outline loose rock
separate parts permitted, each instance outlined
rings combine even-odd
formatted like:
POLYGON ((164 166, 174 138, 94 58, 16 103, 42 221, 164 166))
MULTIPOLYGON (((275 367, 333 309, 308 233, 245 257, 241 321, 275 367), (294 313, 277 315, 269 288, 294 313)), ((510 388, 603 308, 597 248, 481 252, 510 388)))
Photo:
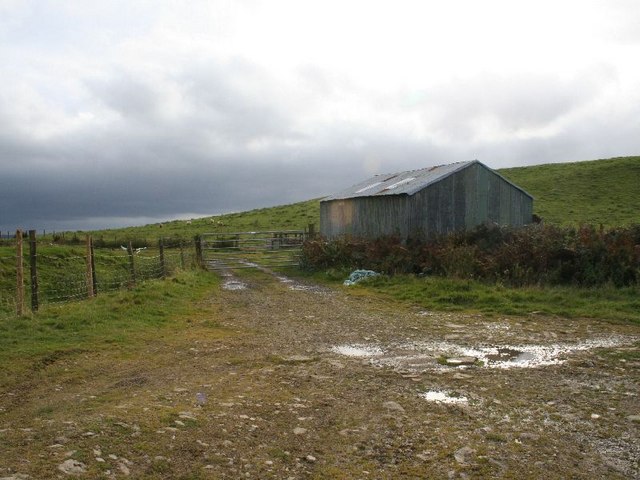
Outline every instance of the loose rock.
POLYGON ((58 466, 58 470, 66 474, 71 475, 80 475, 86 472, 86 465, 76 460, 72 459, 69 459, 64 462, 58 466))
POLYGON ((405 409, 398 403, 394 401, 388 401, 383 403, 383 407, 391 411, 397 411, 403 413, 405 412, 405 409))
POLYGON ((476 451, 468 446, 465 446, 456 451, 454 455, 455 460, 460 464, 465 465, 471 463, 472 458, 476 451))
POLYGON ((447 358, 446 361, 445 361, 447 365, 451 366, 455 366, 472 365, 476 363, 477 359, 476 357, 468 356, 464 356, 462 357, 455 357, 447 358))

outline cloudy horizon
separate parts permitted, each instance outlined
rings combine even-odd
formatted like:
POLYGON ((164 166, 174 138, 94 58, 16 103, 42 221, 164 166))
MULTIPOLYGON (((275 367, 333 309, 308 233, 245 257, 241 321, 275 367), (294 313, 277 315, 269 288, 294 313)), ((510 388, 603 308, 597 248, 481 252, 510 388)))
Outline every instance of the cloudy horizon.
POLYGON ((90 230, 217 214, 294 202, 329 195, 372 175, 475 159, 495 168, 596 159, 640 154, 640 8, 634 0, 505 1, 313 1, 278 0, 170 1, 0 0, 0 206, 0 231, 30 228, 53 230, 90 230))

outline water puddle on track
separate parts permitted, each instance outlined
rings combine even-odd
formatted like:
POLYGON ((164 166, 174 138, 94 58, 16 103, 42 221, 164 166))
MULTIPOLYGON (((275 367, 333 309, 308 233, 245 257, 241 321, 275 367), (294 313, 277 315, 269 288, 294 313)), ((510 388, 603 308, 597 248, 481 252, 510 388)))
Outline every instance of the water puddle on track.
POLYGON ((457 396, 453 394, 446 391, 428 391, 418 395, 428 401, 436 403, 451 404, 468 404, 468 398, 464 396, 457 396))
POLYGON ((288 288, 293 291, 302 291, 323 294, 329 293, 329 290, 320 286, 314 285, 306 285, 295 281, 287 277, 279 275, 274 275, 277 280, 282 283, 288 285, 288 288))
POLYGON ((222 288, 226 290, 232 291, 243 290, 248 289, 247 284, 238 280, 228 280, 223 283, 222 288))
POLYGON ((475 367, 504 369, 519 368, 535 368, 563 364, 571 355, 598 348, 612 348, 632 344, 636 338, 615 336, 604 338, 597 338, 574 343, 557 343, 546 345, 505 345, 470 347, 446 341, 440 342, 417 342, 382 345, 378 344, 350 344, 330 347, 330 351, 344 356, 359 358, 368 358, 371 365, 384 366, 407 371, 421 371, 441 369, 451 369, 475 367), (464 362, 456 361, 465 358, 464 362))
POLYGON ((376 346, 372 345, 352 345, 345 345, 332 347, 330 350, 341 355, 350 357, 363 358, 379 356, 384 353, 382 349, 376 346))

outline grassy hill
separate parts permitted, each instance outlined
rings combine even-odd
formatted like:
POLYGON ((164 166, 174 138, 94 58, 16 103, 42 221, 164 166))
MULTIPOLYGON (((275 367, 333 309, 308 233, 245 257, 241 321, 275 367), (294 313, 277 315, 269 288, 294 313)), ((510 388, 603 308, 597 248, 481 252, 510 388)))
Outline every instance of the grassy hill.
POLYGON ((549 164, 498 170, 501 174, 526 190, 535 197, 534 204, 534 212, 543 218, 547 223, 573 225, 584 223, 601 224, 608 226, 619 226, 640 223, 640 214, 638 210, 640 203, 640 156, 569 163, 549 164))
MULTIPOLYGON (((535 197, 534 211, 548 223, 568 225, 577 225, 583 223, 602 224, 612 226, 640 223, 640 215, 636 207, 640 204, 640 157, 624 157, 609 159, 568 163, 550 164, 502 169, 498 170, 501 174, 526 190, 535 197)), ((189 221, 179 220, 157 224, 93 232, 96 238, 102 237, 109 241, 115 238, 145 238, 172 237, 191 238, 198 233, 292 229, 304 229, 311 223, 319 227, 319 199, 312 199, 304 202, 198 219, 189 221)))
POLYGON ((163 237, 192 239, 196 234, 272 230, 299 230, 307 228, 312 223, 319 228, 319 198, 287 205, 256 209, 244 212, 235 213, 190 220, 179 220, 136 227, 130 227, 118 229, 110 229, 93 232, 94 238, 103 238, 110 241, 116 238, 138 238, 153 239, 163 237))

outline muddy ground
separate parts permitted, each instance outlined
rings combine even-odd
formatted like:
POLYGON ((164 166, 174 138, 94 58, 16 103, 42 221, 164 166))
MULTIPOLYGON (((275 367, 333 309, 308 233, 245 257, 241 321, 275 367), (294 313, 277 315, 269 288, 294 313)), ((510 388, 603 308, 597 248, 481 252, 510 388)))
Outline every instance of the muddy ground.
POLYGON ((228 277, 207 301, 208 317, 194 319, 191 328, 148 344, 144 350, 126 356, 87 352, 50 362, 35 376, 0 394, 0 478, 266 478, 289 479, 326 478, 640 478, 639 327, 603 321, 558 319, 541 316, 488 318, 484 316, 429 312, 338 289, 309 285, 264 272, 228 277), (205 328, 214 318, 224 330, 205 328))

